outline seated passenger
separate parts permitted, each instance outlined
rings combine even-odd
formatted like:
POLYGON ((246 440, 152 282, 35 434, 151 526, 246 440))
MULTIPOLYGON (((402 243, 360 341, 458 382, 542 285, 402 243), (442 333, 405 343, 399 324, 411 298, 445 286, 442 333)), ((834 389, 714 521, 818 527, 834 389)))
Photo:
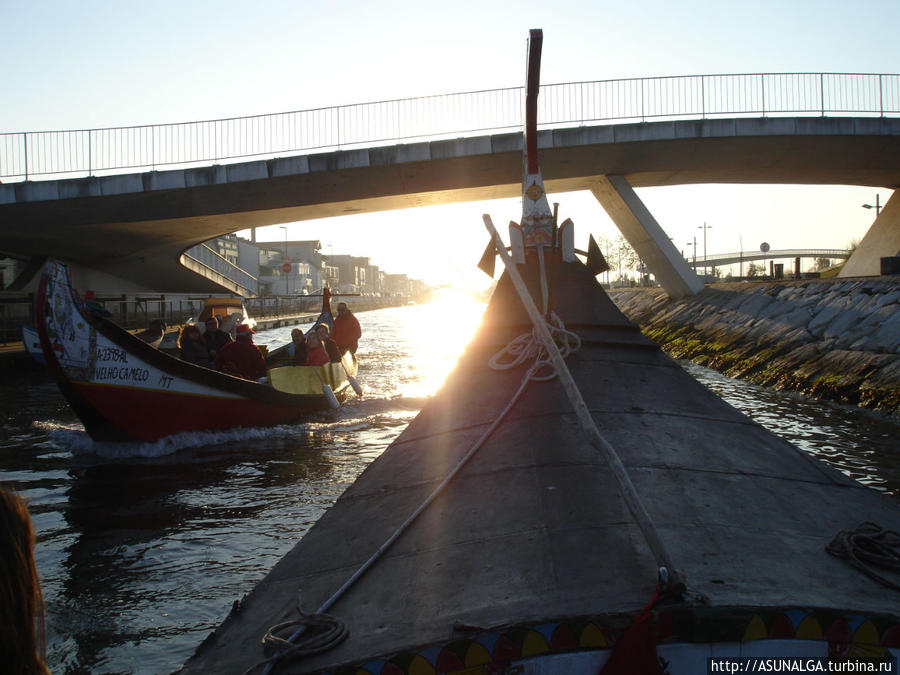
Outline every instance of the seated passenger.
POLYGON ((302 330, 295 328, 291 331, 291 336, 292 342, 288 346, 288 354, 290 355, 293 365, 306 365, 307 351, 307 343, 306 338, 302 330))
POLYGON ((212 368, 213 363, 209 356, 206 345, 198 326, 189 323, 182 331, 179 341, 181 360, 208 368, 212 368))
POLYGON ((219 351, 227 344, 232 342, 231 335, 219 328, 219 318, 212 316, 206 320, 205 325, 204 339, 209 355, 209 359, 215 359, 219 351))
POLYGON ((341 352, 335 341, 328 337, 329 335, 329 328, 326 324, 320 323, 315 328, 315 332, 318 336, 329 357, 330 361, 335 363, 341 361, 341 352))
POLYGON ((327 352, 323 346, 316 332, 311 332, 307 338, 307 355, 306 366, 319 366, 327 364, 330 360, 327 352))
POLYGON ((224 345, 219 351, 214 362, 215 368, 222 372, 251 380, 257 380, 266 376, 267 372, 265 361, 258 347, 253 343, 252 336, 254 332, 249 326, 242 324, 237 327, 237 339, 224 345))

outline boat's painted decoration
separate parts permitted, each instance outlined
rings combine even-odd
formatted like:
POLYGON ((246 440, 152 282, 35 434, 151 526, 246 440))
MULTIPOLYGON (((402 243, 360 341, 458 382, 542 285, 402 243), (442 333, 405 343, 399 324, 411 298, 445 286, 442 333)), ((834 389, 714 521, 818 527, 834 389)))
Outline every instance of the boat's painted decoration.
POLYGON ((529 34, 526 85, 525 118, 525 150, 523 159, 522 210, 521 224, 510 222, 509 231, 512 259, 519 264, 524 263, 530 251, 534 255, 539 250, 551 251, 555 249, 564 261, 571 262, 575 260, 574 245, 571 222, 567 220, 568 228, 564 236, 557 229, 554 215, 550 208, 538 159, 537 122, 537 107, 540 84, 540 70, 543 36, 541 29, 532 29, 529 34))
MULTIPOLYGON (((711 608, 689 611, 664 609, 654 613, 657 650, 664 672, 690 672, 686 667, 693 663, 702 663, 711 656, 750 656, 846 659, 876 659, 900 656, 900 623, 890 617, 870 617, 833 611, 793 609, 748 611, 744 609, 711 608)), ((335 675, 435 675, 443 673, 489 673, 535 657, 542 657, 540 672, 564 672, 575 665, 580 653, 584 662, 605 663, 631 617, 598 618, 594 617, 515 626, 449 641, 444 644, 385 656, 327 671, 335 675), (569 657, 561 660, 557 670, 550 667, 554 656, 569 657)))
POLYGON ((34 360, 42 365, 46 365, 46 361, 41 347, 39 334, 32 326, 22 325, 21 329, 22 331, 23 345, 26 351, 34 360))
POLYGON ((38 299, 38 329, 45 358, 63 393, 84 424, 87 432, 97 440, 129 440, 152 441, 172 434, 200 430, 273 425, 293 421, 306 414, 329 408, 321 384, 328 383, 340 401, 349 395, 348 374, 356 374, 356 361, 323 367, 320 377, 302 368, 276 374, 277 386, 252 382, 184 362, 149 345, 102 317, 93 315, 70 285, 68 271, 65 265, 52 261, 46 264, 38 299))

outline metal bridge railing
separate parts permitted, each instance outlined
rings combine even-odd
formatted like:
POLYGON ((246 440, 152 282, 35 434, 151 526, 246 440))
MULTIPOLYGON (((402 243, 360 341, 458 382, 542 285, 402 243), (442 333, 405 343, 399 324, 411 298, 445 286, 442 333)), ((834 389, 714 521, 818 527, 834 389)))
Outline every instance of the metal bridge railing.
MULTIPOLYGON (((207 165, 250 158, 264 158, 311 151, 322 151, 519 130, 523 126, 524 88, 518 87, 376 102, 209 121, 82 130, 0 133, 0 179, 32 179, 39 176, 88 175, 167 167, 207 165)), ((826 115, 860 115, 883 116, 900 114, 900 74, 762 73, 660 77, 553 84, 542 86, 539 101, 540 128, 617 122, 733 116, 826 115)))
POLYGON ((258 279, 225 258, 206 244, 201 243, 185 251, 183 255, 199 263, 204 267, 218 273, 233 282, 248 294, 255 295, 258 291, 258 279))
POLYGON ((687 262, 701 266, 720 266, 737 263, 741 261, 749 261, 769 259, 803 258, 848 259, 854 251, 845 249, 783 249, 777 250, 761 251, 757 250, 729 253, 710 254, 705 257, 701 255, 694 256, 685 256, 687 262))

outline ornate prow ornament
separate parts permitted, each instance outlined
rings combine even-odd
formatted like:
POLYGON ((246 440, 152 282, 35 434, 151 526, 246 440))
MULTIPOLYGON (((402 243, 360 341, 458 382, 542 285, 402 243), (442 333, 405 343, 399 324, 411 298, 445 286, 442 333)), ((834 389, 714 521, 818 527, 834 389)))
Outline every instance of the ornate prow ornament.
POLYGON ((523 192, 522 196, 523 210, 521 224, 511 222, 509 228, 513 261, 519 264, 525 263, 527 253, 559 249, 563 260, 574 261, 574 241, 572 220, 567 219, 558 229, 548 201, 538 161, 537 124, 537 102, 539 93, 541 56, 543 35, 541 29, 532 29, 529 34, 525 118, 525 132, 523 165, 523 192))

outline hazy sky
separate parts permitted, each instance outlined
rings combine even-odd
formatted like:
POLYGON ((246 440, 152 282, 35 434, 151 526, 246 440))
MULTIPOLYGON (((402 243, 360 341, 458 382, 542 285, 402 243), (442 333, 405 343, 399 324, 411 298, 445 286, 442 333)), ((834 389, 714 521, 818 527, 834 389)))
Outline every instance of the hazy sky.
MULTIPOLYGON (((188 121, 331 106, 377 100, 523 85, 527 29, 539 27, 544 31, 542 83, 685 74, 776 72, 897 72, 900 56, 896 28, 900 23, 900 1, 861 1, 808 0, 588 2, 451 2, 350 2, 159 0, 148 2, 42 0, 30 3, 0 0, 3 66, 0 131, 55 130, 188 121)), ((864 234, 875 213, 859 206, 876 198, 874 188, 722 186, 640 189, 639 194, 681 250, 707 222, 709 253, 755 248, 764 240, 774 247, 841 247, 864 234)), ((289 228, 290 239, 321 238, 327 251, 369 256, 388 271, 403 271, 432 281, 470 275, 486 241, 480 214, 490 212, 497 224, 520 219, 519 199, 304 222, 289 228)), ((550 195, 576 224, 578 247, 589 233, 611 235, 615 228, 590 194, 550 195)), ((284 232, 276 227, 260 231, 260 239, 283 239, 284 232)), ((891 191, 879 190, 883 204, 891 191)))

